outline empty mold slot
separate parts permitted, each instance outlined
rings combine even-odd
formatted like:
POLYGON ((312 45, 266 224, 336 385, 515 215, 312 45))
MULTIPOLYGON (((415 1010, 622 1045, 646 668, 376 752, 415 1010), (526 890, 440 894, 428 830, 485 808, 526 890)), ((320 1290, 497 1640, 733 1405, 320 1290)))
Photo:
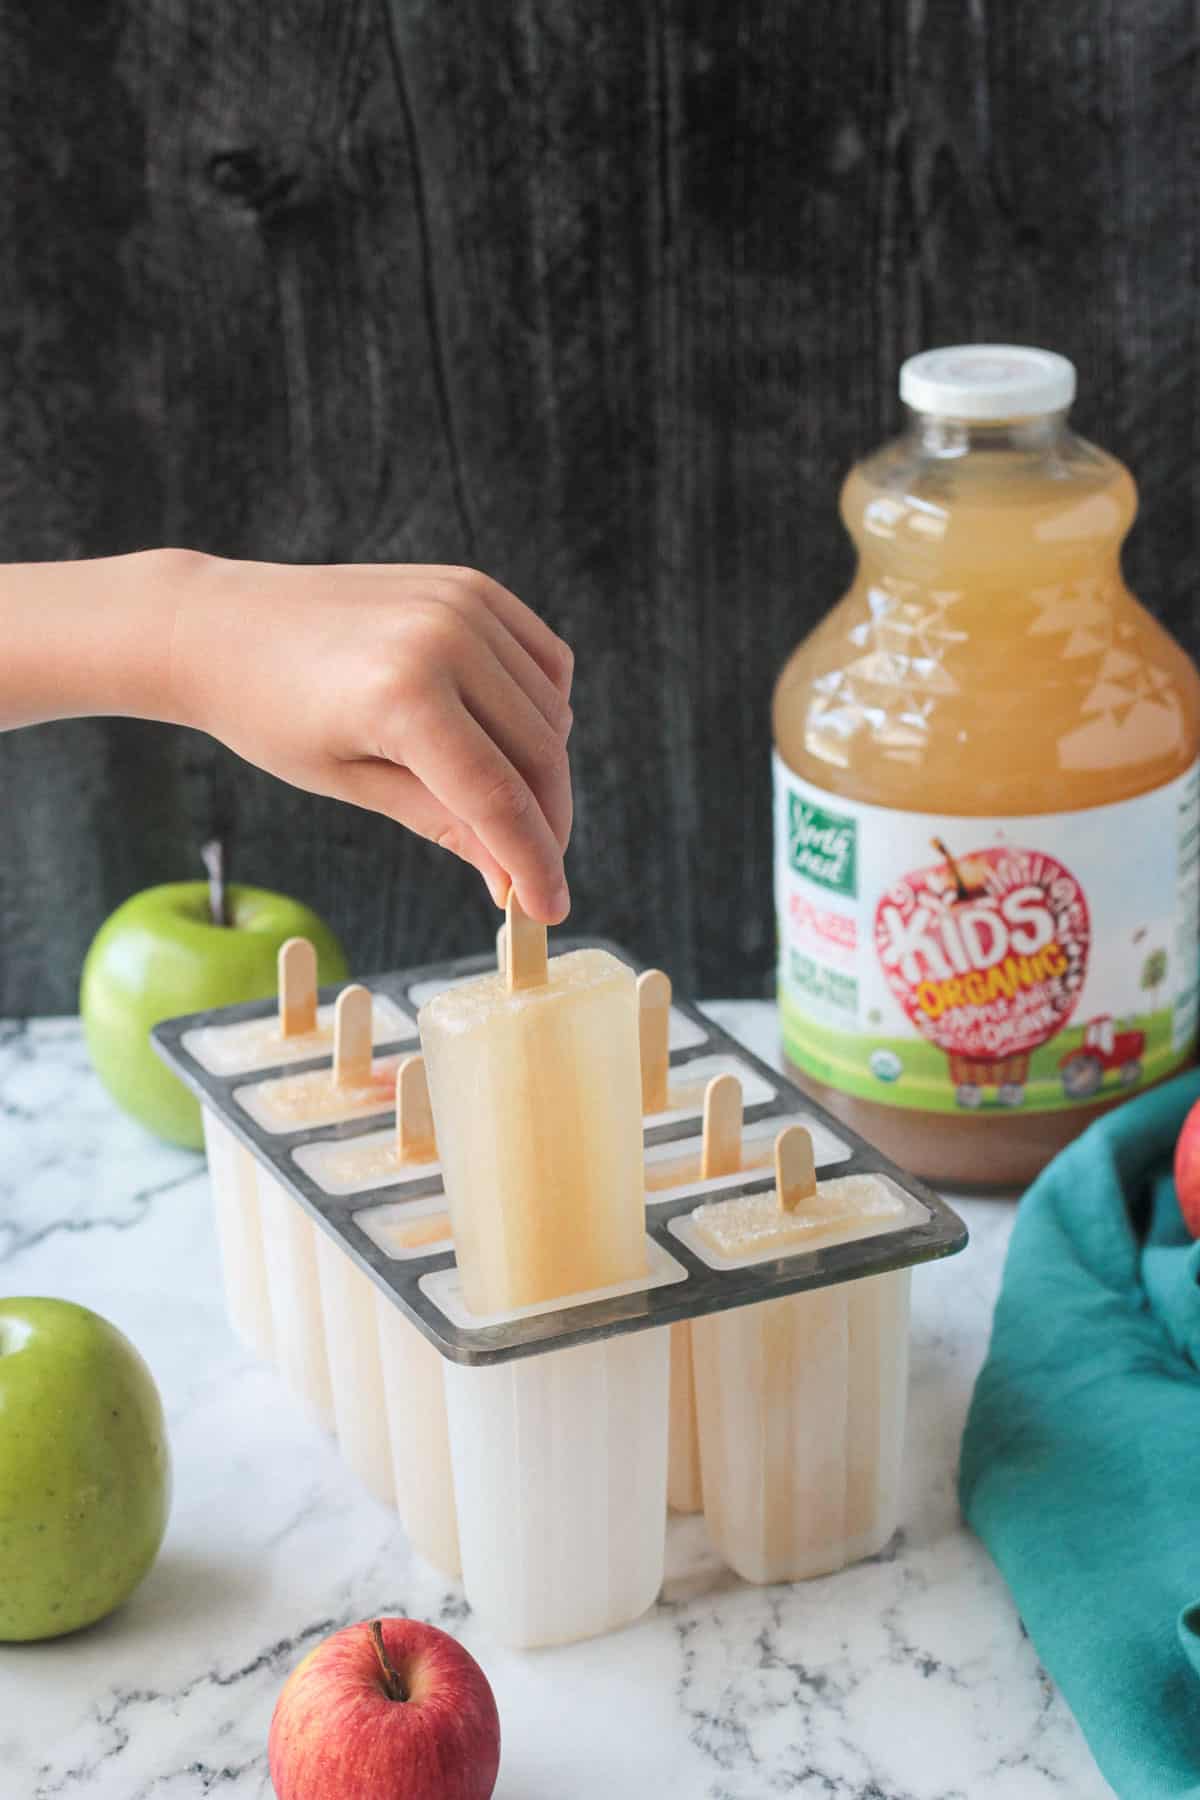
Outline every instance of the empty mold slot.
POLYGON ((764 1173, 772 1170, 775 1140, 780 1131, 791 1125, 803 1125, 811 1134, 817 1167, 827 1167, 850 1158, 850 1148, 830 1130, 811 1115, 796 1113, 762 1119, 743 1127, 741 1168, 733 1174, 700 1180, 702 1137, 651 1146, 645 1151, 645 1179, 648 1205, 660 1204, 692 1195, 704 1195, 737 1185, 744 1176, 764 1173))
POLYGON ((489 1315, 475 1315, 465 1307, 457 1267, 430 1273, 420 1278, 419 1288, 455 1327, 466 1332, 483 1330, 551 1313, 566 1312, 588 1304, 638 1293, 688 1280, 687 1270, 663 1247, 647 1236, 647 1270, 645 1274, 629 1281, 489 1315))
MULTIPOLYGON (((250 1073, 332 1054, 335 1003, 330 1002, 318 1008, 316 1030, 287 1037, 282 1036, 277 1006, 260 1017, 229 1024, 196 1027, 182 1034, 181 1045, 208 1073, 227 1076, 250 1073)), ((376 994, 372 996, 372 1037, 375 1045, 415 1042, 417 1034, 414 1020, 388 996, 376 994)))
POLYGON ((885 1175, 870 1173, 838 1177, 818 1183, 816 1196, 792 1213, 780 1210, 774 1184, 724 1200, 711 1201, 668 1222, 668 1231, 699 1260, 718 1273, 781 1260, 926 1224, 930 1216, 928 1210, 885 1175))
POLYGON ((414 1260, 453 1248, 452 1229, 444 1195, 439 1193, 420 1200, 390 1203, 360 1210, 352 1215, 354 1223, 386 1257, 392 1260, 414 1260))
POLYGON ((291 1152, 292 1160, 322 1192, 335 1198, 387 1187, 398 1186, 440 1176, 440 1163, 434 1159, 399 1162, 395 1128, 388 1127, 348 1139, 324 1140, 298 1147, 291 1152))

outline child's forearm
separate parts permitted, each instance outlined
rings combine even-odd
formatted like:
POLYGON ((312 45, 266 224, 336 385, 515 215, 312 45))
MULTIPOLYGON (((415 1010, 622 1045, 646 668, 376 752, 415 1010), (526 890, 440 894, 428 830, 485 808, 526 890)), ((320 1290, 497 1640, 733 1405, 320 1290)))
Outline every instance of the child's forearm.
POLYGON ((182 722, 179 698, 173 691, 171 644, 176 605, 181 584, 201 557, 185 550, 153 550, 101 559, 0 566, 0 729, 74 716, 109 714, 182 722))
POLYGON ((527 912, 550 924, 565 916, 569 903, 562 862, 573 814, 568 756, 572 656, 567 646, 508 590, 475 570, 419 565, 312 566, 238 562, 172 548, 91 561, 0 566, 0 729, 78 715, 113 714, 184 724, 210 733, 255 765, 300 787, 382 812, 477 866, 500 904, 511 879, 527 912))

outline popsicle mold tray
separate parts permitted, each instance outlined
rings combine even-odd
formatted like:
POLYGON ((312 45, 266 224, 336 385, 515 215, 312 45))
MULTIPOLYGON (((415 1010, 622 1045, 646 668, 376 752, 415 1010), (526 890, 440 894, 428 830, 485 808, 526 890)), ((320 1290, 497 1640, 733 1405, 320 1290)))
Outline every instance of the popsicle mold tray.
MULTIPOLYGON (((252 1069, 232 1070, 226 1027, 272 1016, 276 1003, 263 1001, 165 1021, 153 1030, 158 1053, 198 1097, 209 1115, 252 1152, 268 1191, 285 1191, 450 1364, 484 1366, 582 1345, 911 1266, 956 1253, 966 1244, 966 1229, 955 1213, 932 1191, 899 1169, 697 1010, 678 1001, 672 1006, 668 1109, 645 1119, 647 1276, 634 1283, 488 1320, 474 1317, 463 1306, 444 1218, 441 1178, 436 1162, 400 1167, 390 1153, 395 1119, 387 1082, 379 1082, 377 1103, 361 1096, 353 1117, 297 1129, 274 1101, 279 1080, 329 1068, 330 1050, 302 1062, 277 1053, 269 1068, 247 1032, 252 1069), (754 1261, 725 1267, 693 1227, 698 1204, 771 1191, 775 1180, 769 1152, 776 1132, 794 1121, 812 1132, 818 1179, 873 1174, 903 1207, 874 1233, 786 1254, 768 1250, 754 1261), (729 1177, 697 1180, 703 1089, 713 1074, 737 1074, 744 1092, 747 1159, 760 1165, 729 1177)), ((386 1073, 404 1055, 418 1050, 416 1011, 435 991, 495 967, 493 956, 479 956, 366 978, 375 1003, 375 1067, 386 1073)), ((556 951, 600 946, 637 969, 636 958, 604 940, 578 939, 556 943, 556 951)))

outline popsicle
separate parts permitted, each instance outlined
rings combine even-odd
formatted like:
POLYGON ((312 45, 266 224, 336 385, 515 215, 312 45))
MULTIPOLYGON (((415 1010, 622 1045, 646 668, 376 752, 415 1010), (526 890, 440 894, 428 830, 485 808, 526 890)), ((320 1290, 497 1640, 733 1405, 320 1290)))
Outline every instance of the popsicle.
POLYGON ((409 1055, 400 1062, 395 1079, 396 1124, 393 1128, 342 1141, 321 1141, 300 1146, 292 1152, 293 1159, 327 1194, 346 1195, 423 1178, 437 1172, 437 1154, 423 1060, 419 1055, 409 1055))
MULTIPOLYGON (((706 1042, 708 1034, 704 1026, 676 1005, 671 1006, 669 1022, 669 1046, 672 1053, 702 1046, 706 1042)), ((443 976, 415 982, 407 991, 408 1001, 418 1009, 438 994, 454 986, 478 979, 477 975, 443 976)), ((496 952, 498 969, 503 974, 505 969, 504 926, 497 934, 496 952)), ((552 951, 551 954, 569 953, 552 951)))
POLYGON ((394 1055, 372 1061, 372 999, 366 988, 354 983, 340 994, 335 1009, 333 1065, 259 1081, 237 1089, 233 1098, 266 1132, 288 1133, 392 1110, 395 1078, 404 1057, 394 1055), (347 1011, 347 995, 355 996, 347 1011))
MULTIPOLYGON (((799 1113, 782 1117, 773 1116, 743 1125, 737 1167, 720 1178, 728 1186, 728 1174, 749 1176, 773 1171, 776 1136, 788 1124, 803 1124, 811 1133, 818 1165, 827 1166, 848 1160, 851 1154, 849 1146, 826 1125, 807 1114, 799 1113)), ((648 1146, 645 1155, 645 1184, 649 1201, 676 1196, 674 1191, 690 1187, 702 1180, 702 1138, 697 1137, 648 1146)))
POLYGON ((720 1073, 736 1074, 743 1084, 747 1105, 771 1099, 775 1090, 750 1066, 722 1056, 703 1057, 670 1068, 671 1046, 694 1041, 696 1037, 681 1037, 676 1024, 692 1029, 692 1020, 673 1010, 670 978, 661 970, 647 970, 638 979, 639 1047, 643 1111, 647 1125, 690 1114, 701 1116, 708 1083, 720 1073))
MULTIPOLYGON (((428 1479, 411 1469, 425 1461, 428 1452, 413 1440, 409 1416, 396 1418, 405 1438, 398 1453, 392 1446, 390 1420, 396 1409, 387 1396, 373 1283, 330 1238, 318 1230, 315 1235, 335 1423, 342 1452, 368 1488, 386 1502, 395 1504, 412 1526, 410 1534, 419 1549, 427 1536, 422 1513, 412 1494, 414 1481, 428 1479)), ((407 1056, 397 1071, 395 1085, 396 1120, 392 1153, 397 1164, 428 1164, 435 1154, 431 1111, 422 1058, 407 1056)), ((440 1360, 415 1330, 397 1317, 396 1328, 385 1329, 393 1380, 424 1390, 431 1382, 428 1357, 440 1360)), ((448 1236, 449 1220, 443 1212, 389 1228, 405 1249, 431 1245, 448 1236)), ((435 1395, 440 1421, 433 1426, 438 1446, 434 1454, 446 1468, 444 1401, 441 1394, 439 1370, 435 1395)), ((444 1558, 444 1526, 440 1523, 433 1545, 444 1558)), ((446 1501, 444 1482, 438 1507, 446 1501)), ((453 1519, 453 1493, 448 1498, 453 1519)))
POLYGON ((646 1270, 636 983, 630 968, 603 950, 586 949, 547 959, 546 929, 525 917, 511 894, 507 911, 507 970, 444 990, 420 1009, 419 1026, 464 1298, 473 1314, 490 1314, 635 1279, 646 1270))
MULTIPOLYGON (((334 1405, 317 1260, 317 1226, 273 1173, 256 1159, 256 1178, 263 1219, 267 1273, 278 1360, 283 1378, 327 1426, 334 1426, 334 1405)), ((371 997, 364 987, 352 984, 339 995, 335 1011, 333 1067, 324 1077, 332 1095, 359 1092, 371 1066, 371 997)))
MULTIPOLYGON (((671 1343, 668 1484, 668 1505, 675 1512, 694 1513, 702 1509, 702 1486, 693 1369, 691 1326, 685 1321, 671 1326, 671 1343)), ((710 1081, 705 1095, 700 1175, 705 1180, 737 1172, 741 1158, 742 1101, 740 1084, 733 1075, 721 1075, 710 1081)))
POLYGON ((394 1504, 396 1497, 373 1284, 336 1241, 319 1228, 312 1228, 334 1425, 342 1455, 370 1492, 385 1504, 394 1504))
POLYGON ((273 1333, 263 1245, 262 1225, 255 1175, 255 1159, 207 1104, 201 1110, 227 1316, 235 1333, 260 1359, 270 1362, 273 1356, 273 1333))
POLYGON ((457 1577, 461 1571, 454 1478, 451 1465, 442 1356, 383 1293, 376 1291, 374 1296, 396 1507, 412 1546, 428 1562, 446 1576, 457 1577))
MULTIPOLYGON (((237 1022, 196 1027, 184 1034, 182 1045, 207 1071, 220 1075, 237 1075, 326 1055, 332 1046, 334 1005, 317 1005, 315 951, 307 939, 293 938, 280 948, 280 1003, 276 1013, 237 1022), (285 1017, 283 972, 285 963, 296 994, 292 1008, 285 1017)), ((414 1022, 387 995, 375 994, 372 998, 372 1030, 375 1044, 416 1038, 414 1022)))
MULTIPOLYGON (((882 1548, 895 1531, 907 1385, 909 1270, 901 1270, 697 1318, 691 1323, 705 1518, 716 1549, 741 1577, 756 1584, 803 1579, 843 1567, 882 1548)), ((805 1249, 903 1222, 905 1207, 877 1177, 854 1176, 816 1186, 811 1147, 803 1127, 792 1127, 777 1140, 775 1194, 710 1204, 694 1214, 697 1232, 731 1264, 805 1249)))
POLYGON ((411 1251, 448 1243, 453 1239, 449 1215, 445 1212, 437 1212, 394 1226, 392 1235, 397 1248, 403 1251, 411 1251))
POLYGON ((649 1115, 666 1111, 668 1106, 671 988, 669 977, 663 971, 647 970, 637 980, 639 1012, 639 1051, 643 1113, 649 1115))
POLYGON ((641 1331, 541 1355, 476 1368, 446 1361, 444 1371, 464 1582, 468 1601, 496 1640, 521 1649, 570 1642, 618 1628, 646 1612, 661 1588, 665 1550, 669 1334, 661 1329, 641 1331))
MULTIPOLYGON (((264 1360, 271 1360, 274 1344, 254 1158, 208 1105, 202 1115, 228 1316, 238 1336, 264 1360)), ((304 1038, 310 1031, 316 1013, 316 954, 309 941, 293 937, 278 951, 278 1014, 268 1021, 282 1046, 304 1038)))

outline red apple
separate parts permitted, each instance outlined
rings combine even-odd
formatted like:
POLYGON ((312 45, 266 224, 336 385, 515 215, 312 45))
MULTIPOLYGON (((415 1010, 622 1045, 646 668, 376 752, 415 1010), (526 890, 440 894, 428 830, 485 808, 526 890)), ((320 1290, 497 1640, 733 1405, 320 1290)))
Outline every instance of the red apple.
POLYGON ((499 1719, 492 1691, 480 1666, 455 1639, 433 1626, 400 1617, 345 1627, 318 1645, 292 1672, 277 1701, 268 1741, 269 1770, 279 1800, 446 1800, 489 1800, 497 1777, 500 1749, 499 1719))
POLYGON ((1200 1101, 1196 1101, 1188 1113, 1176 1142, 1174 1161, 1174 1173, 1179 1207, 1192 1238, 1200 1238, 1200 1101))

